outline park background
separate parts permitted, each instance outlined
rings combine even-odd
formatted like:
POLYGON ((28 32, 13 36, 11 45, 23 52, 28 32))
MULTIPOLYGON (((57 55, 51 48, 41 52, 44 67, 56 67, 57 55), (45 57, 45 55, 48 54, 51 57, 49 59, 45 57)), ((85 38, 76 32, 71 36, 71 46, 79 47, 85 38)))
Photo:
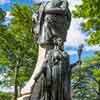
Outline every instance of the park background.
MULTIPOLYGON (((0 100, 11 100, 12 97, 20 95, 20 88, 22 88, 27 81, 31 75, 35 66, 37 55, 38 46, 34 40, 33 39, 33 35, 31 31, 32 19, 31 21, 32 13, 38 9, 38 7, 34 4, 39 1, 37 0, 32 0, 34 1, 28 0, 0 0, 0 92, 0 100)), ((93 0, 68 0, 69 2, 69 7, 72 13, 72 20, 70 28, 68 31, 68 35, 66 41, 64 45, 65 52, 68 52, 70 56, 70 63, 75 63, 78 59, 77 49, 82 43, 84 46, 81 59, 82 61, 82 65, 73 70, 72 81, 73 94, 73 98, 76 100, 100 100, 100 32, 100 22, 99 15, 100 17, 100 12, 99 8, 100 4, 99 0, 94 0, 94 2, 91 1, 93 0), (79 79, 81 75, 82 79, 80 81, 79 79)))

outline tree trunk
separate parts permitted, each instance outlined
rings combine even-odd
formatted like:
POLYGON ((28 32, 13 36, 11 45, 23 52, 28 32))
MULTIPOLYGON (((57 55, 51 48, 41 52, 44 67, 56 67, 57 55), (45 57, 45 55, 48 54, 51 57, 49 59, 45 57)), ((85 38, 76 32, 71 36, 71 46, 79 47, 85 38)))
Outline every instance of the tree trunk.
POLYGON ((19 70, 19 66, 16 66, 15 69, 15 81, 14 94, 14 100, 17 100, 18 94, 18 76, 19 70))
POLYGON ((100 80, 98 83, 98 100, 100 100, 100 80))

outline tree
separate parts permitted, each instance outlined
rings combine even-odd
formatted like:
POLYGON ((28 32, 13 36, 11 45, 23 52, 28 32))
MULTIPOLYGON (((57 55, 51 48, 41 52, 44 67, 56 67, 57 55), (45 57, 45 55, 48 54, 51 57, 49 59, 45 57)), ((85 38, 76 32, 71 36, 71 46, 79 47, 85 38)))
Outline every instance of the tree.
MULTIPOLYGON (((75 17, 83 18, 84 21, 81 24, 82 29, 88 33, 89 37, 86 41, 89 45, 98 45, 100 47, 100 24, 99 26, 100 22, 100 18, 99 20, 100 14, 100 4, 99 0, 93 0, 95 1, 89 0, 82 0, 82 4, 81 4, 77 6, 76 5, 76 10, 73 11, 74 18, 75 17)), ((99 77, 100 79, 100 72, 99 74, 100 68, 99 62, 100 58, 100 51, 96 51, 98 52, 95 52, 96 56, 92 58, 92 61, 96 63, 94 64, 93 65, 89 59, 88 60, 89 64, 88 67, 90 70, 89 69, 90 75, 91 78, 92 76, 92 83, 94 83, 94 80, 98 86, 97 87, 97 100, 99 100, 100 98, 100 91, 99 93, 100 87, 100 82, 99 77), (92 67, 92 68, 90 67, 91 65, 92 67)))
MULTIPOLYGON (((3 41, 2 40, 1 34, 6 32, 7 30, 7 26, 2 23, 5 21, 6 12, 1 8, 0 9, 0 45, 1 45, 3 41)), ((3 54, 1 47, 0 49, 0 63, 5 64, 9 63, 8 62, 6 58, 3 54)))
POLYGON ((37 56, 37 44, 33 41, 31 29, 32 25, 32 8, 26 5, 22 5, 14 4, 11 11, 11 15, 13 15, 13 18, 8 26, 7 31, 5 32, 1 32, 0 35, 0 44, 1 42, 0 49, 0 54, 2 54, 7 60, 9 66, 8 67, 8 72, 5 78, 7 80, 7 76, 9 78, 10 76, 10 80, 9 80, 8 80, 11 84, 15 86, 15 95, 14 100, 16 100, 18 95, 18 87, 22 87, 24 85, 25 81, 27 81, 31 75, 35 66, 35 64, 37 56))
MULTIPOLYGON (((37 55, 36 51, 37 53, 37 44, 33 41, 31 29, 32 25, 32 9, 26 5, 21 5, 21 6, 16 4, 14 5, 13 5, 11 13, 14 17, 11 21, 11 24, 10 24, 8 32, 14 35, 16 40, 17 40, 18 43, 16 44, 20 44, 18 46, 16 45, 17 46, 15 50, 16 59, 17 59, 16 65, 15 69, 16 67, 15 73, 16 71, 15 78, 16 78, 15 83, 16 87, 15 88, 16 94, 17 92, 17 88, 18 84, 21 85, 22 85, 23 81, 24 80, 28 79, 30 75, 31 75, 33 71, 32 69, 33 65, 35 65, 37 55), (27 66, 29 66, 29 67, 27 71, 27 66), (21 71, 25 71, 25 72, 23 72, 21 71), (26 72, 26 75, 24 73, 26 72), (21 74, 21 78, 20 76, 21 74)), ((18 95, 14 96, 17 97, 17 96, 18 95)))
POLYGON ((85 20, 81 25, 83 30, 87 31, 89 34, 89 39, 86 41, 91 45, 100 44, 100 33, 99 35, 100 31, 100 18, 99 20, 100 14, 100 4, 99 0, 93 0, 95 1, 89 0, 82 0, 82 4, 77 6, 76 5, 76 10, 73 11, 73 15, 76 17, 79 17, 80 19, 80 17, 84 19, 85 20))
POLYGON ((0 99, 3 100, 11 100, 13 94, 11 93, 0 92, 0 99))
POLYGON ((3 19, 4 21, 5 15, 6 17, 6 13, 1 7, 0 9, 0 23, 3 19))
POLYGON ((99 59, 100 61, 100 56, 97 55, 91 59, 88 70, 88 73, 92 81, 95 82, 96 86, 95 88, 93 87, 95 92, 97 95, 97 100, 99 100, 100 98, 100 64, 99 59))
POLYGON ((91 79, 92 75, 89 75, 89 70, 88 72, 89 68, 90 64, 91 64, 92 60, 91 58, 83 58, 85 59, 81 62, 83 62, 81 66, 81 80, 79 74, 78 73, 80 69, 79 68, 73 72, 72 81, 73 94, 73 98, 76 100, 82 100, 84 97, 84 100, 96 100, 97 95, 95 91, 96 88, 97 88, 97 84, 92 80, 91 79), (95 88, 95 89, 93 88, 94 86, 95 88))

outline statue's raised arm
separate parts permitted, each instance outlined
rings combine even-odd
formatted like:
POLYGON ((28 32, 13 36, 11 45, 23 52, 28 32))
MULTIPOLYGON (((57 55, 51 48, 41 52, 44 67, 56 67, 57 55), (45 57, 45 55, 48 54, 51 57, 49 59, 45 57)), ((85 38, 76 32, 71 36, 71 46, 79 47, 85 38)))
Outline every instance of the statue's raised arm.
POLYGON ((38 21, 39 23, 37 27, 38 27, 38 39, 37 41, 39 45, 40 43, 40 45, 45 47, 45 45, 48 46, 46 45, 52 44, 53 38, 54 36, 54 38, 57 37, 61 37, 62 39, 63 41, 64 39, 63 43, 66 39, 67 31, 69 28, 71 20, 71 14, 68 7, 68 2, 65 0, 51 0, 41 5, 39 11, 39 21, 38 21))

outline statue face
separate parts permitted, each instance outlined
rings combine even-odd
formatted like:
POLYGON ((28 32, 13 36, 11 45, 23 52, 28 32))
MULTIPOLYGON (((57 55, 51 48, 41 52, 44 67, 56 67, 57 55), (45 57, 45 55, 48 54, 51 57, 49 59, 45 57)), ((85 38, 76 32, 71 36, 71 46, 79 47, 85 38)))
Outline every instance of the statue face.
POLYGON ((63 44, 63 42, 61 38, 58 38, 57 41, 58 46, 60 46, 60 48, 63 44))

